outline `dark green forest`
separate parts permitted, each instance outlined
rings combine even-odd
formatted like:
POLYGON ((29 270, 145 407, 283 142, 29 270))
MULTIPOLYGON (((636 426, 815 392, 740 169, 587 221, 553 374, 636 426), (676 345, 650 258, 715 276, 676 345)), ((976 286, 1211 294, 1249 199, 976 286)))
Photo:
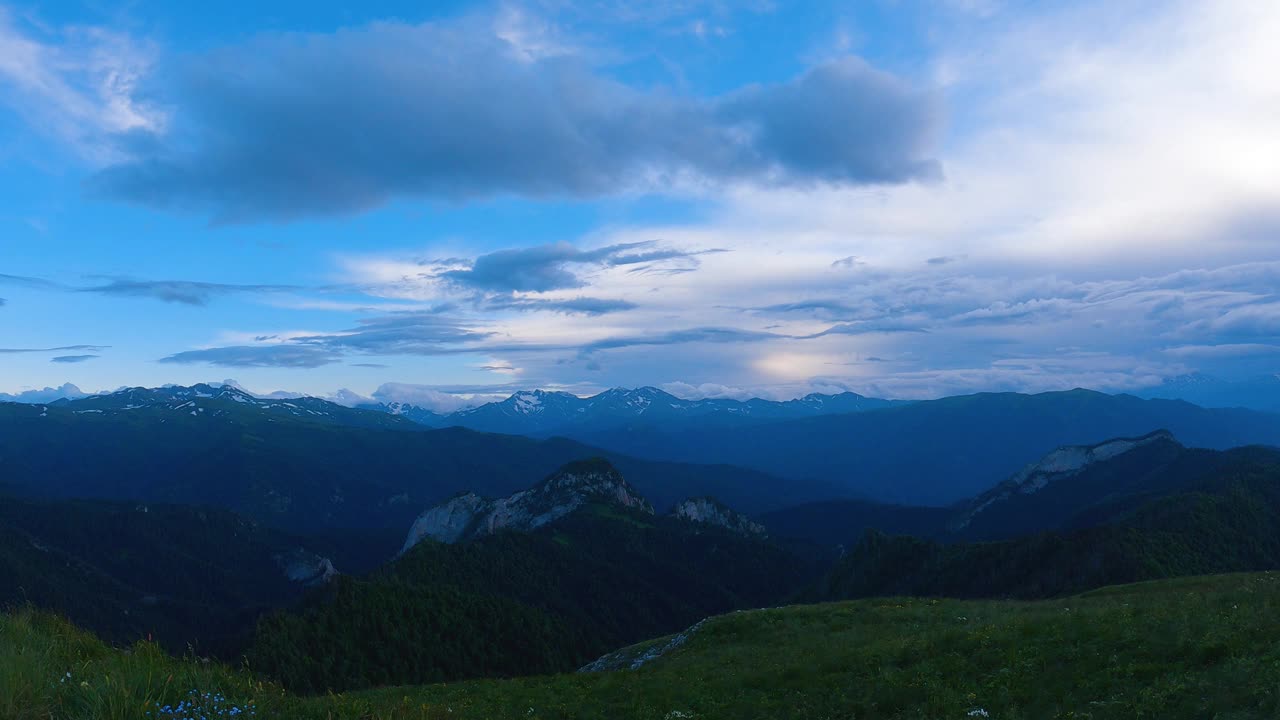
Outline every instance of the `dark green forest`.
POLYGON ((814 577, 817 568, 770 543, 721 531, 605 506, 588 506, 550 527, 528 534, 507 532, 456 546, 424 541, 395 562, 364 579, 345 579, 314 597, 298 612, 277 612, 261 620, 249 658, 250 665, 296 691, 307 692, 571 670, 618 646, 682 629, 709 615, 781 603, 814 577))

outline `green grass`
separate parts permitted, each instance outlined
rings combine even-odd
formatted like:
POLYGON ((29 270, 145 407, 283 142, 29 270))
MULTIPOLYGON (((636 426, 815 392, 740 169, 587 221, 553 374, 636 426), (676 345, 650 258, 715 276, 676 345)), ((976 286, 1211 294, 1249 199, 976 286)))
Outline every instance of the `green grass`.
POLYGON ((0 717, 7 718, 144 718, 147 709, 179 700, 191 690, 225 693, 229 702, 254 703, 261 718, 587 718, 673 720, 680 718, 964 718, 981 707, 992 719, 1129 718, 1280 718, 1280 573, 1202 577, 1107 588, 1076 597, 1041 602, 993 602, 916 599, 881 599, 736 613, 711 620, 681 648, 641 670, 385 689, 340 696, 294 698, 242 671, 192 660, 174 660, 145 643, 124 651, 111 649, 60 621, 25 610, 0 620, 0 717))

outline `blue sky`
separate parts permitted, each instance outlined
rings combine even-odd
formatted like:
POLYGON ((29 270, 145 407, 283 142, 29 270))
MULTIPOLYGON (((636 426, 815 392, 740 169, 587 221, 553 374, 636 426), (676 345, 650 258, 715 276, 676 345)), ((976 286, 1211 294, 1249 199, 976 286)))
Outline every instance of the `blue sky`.
POLYGON ((1275 372, 1280 349, 1280 91, 1270 69, 1280 66, 1280 10, 1255 1, 1018 3, 995 0, 869 0, 861 2, 554 0, 502 3, 316 2, 224 3, 204 9, 172 2, 0 2, 0 393, 74 383, 87 390, 233 378, 249 388, 330 395, 338 390, 446 407, 528 386, 582 391, 653 384, 686 396, 792 396, 819 389, 916 398, 982 390, 1137 389, 1192 371, 1237 378, 1275 372))

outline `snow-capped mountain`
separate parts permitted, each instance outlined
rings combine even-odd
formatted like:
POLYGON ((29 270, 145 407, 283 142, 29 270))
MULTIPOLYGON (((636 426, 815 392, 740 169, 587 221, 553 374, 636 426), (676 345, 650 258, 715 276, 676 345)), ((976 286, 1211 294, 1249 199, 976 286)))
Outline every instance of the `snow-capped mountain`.
POLYGON ((903 403, 866 397, 850 392, 834 395, 813 394, 789 401, 715 399, 687 400, 654 387, 614 388, 586 398, 565 392, 536 389, 518 392, 503 400, 445 414, 406 402, 354 403, 280 393, 265 396, 251 393, 229 382, 221 384, 197 384, 192 386, 136 387, 89 395, 70 385, 16 396, 0 395, 0 401, 67 407, 79 413, 118 412, 143 409, 177 411, 192 415, 224 416, 238 406, 313 421, 376 427, 414 425, 432 428, 463 427, 483 432, 538 436, 594 432, 632 427, 677 430, 685 423, 695 422, 700 426, 732 426, 813 416, 861 412, 903 403))
POLYGON ((584 417, 587 400, 565 392, 538 390, 517 392, 505 400, 455 412, 448 417, 449 423, 484 431, 512 434, 536 434, 574 423, 584 417))
POLYGON ((450 426, 446 416, 425 408, 403 402, 392 402, 388 403, 358 404, 355 408, 380 412, 402 417, 423 426, 437 428, 450 426))
POLYGON ((389 413, 350 408, 318 398, 304 397, 282 399, 257 397, 239 388, 229 385, 216 386, 205 384, 197 384, 189 387, 169 386, 154 388, 127 388, 111 393, 72 399, 62 399, 46 404, 76 414, 115 415, 134 412, 159 412, 188 417, 233 419, 244 416, 245 411, 321 423, 366 427, 396 427, 410 430, 419 426, 408 419, 389 413))
POLYGON ((696 421, 700 425, 718 425, 731 426, 820 415, 851 413, 888 407, 900 402, 865 397, 854 393, 831 395, 813 394, 789 401, 714 399, 691 400, 679 398, 653 386, 632 389, 616 388, 585 398, 564 392, 540 390, 520 391, 503 400, 447 414, 440 414, 412 405, 396 403, 359 406, 409 418, 428 427, 460 426, 486 432, 537 436, 580 431, 592 432, 629 427, 658 427, 675 430, 683 423, 696 421))

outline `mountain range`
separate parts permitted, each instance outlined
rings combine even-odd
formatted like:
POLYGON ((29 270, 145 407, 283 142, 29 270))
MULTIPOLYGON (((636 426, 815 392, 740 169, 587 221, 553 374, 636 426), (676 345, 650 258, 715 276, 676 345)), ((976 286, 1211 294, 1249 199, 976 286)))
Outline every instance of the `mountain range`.
POLYGON ((1180 401, 1146 399, 1081 390, 1038 394, 992 393, 882 406, 859 396, 818 396, 788 403, 701 401, 681 404, 657 390, 613 391, 586 400, 562 393, 526 393, 471 411, 471 419, 491 416, 518 435, 497 435, 456 428, 433 429, 412 420, 412 410, 351 408, 318 399, 262 399, 230 386, 199 385, 188 388, 129 389, 116 393, 38 405, 0 403, 0 456, 9 464, 0 482, 42 496, 126 499, 221 506, 289 530, 309 526, 386 527, 413 520, 410 510, 468 490, 496 498, 516 491, 527 473, 546 473, 572 460, 601 455, 618 465, 661 510, 692 495, 712 495, 749 514, 835 498, 917 506, 943 506, 980 493, 1055 447, 1096 443, 1114 437, 1137 437, 1164 427, 1190 446, 1221 449, 1243 445, 1280 443, 1280 415, 1237 409, 1206 409, 1180 401), (96 457, 91 468, 60 450, 78 446, 96 457), (563 424, 565 416, 603 417, 598 424, 563 424), (802 412, 809 416, 778 420, 774 415, 802 412))
POLYGON ((200 385, 122 392, 39 404, 0 403, 0 575, 17 581, 0 590, 0 602, 29 601, 55 609, 119 642, 150 633, 168 646, 248 658, 251 667, 303 692, 564 671, 624 644, 679 631, 714 613, 794 602, 889 595, 1035 598, 1106 585, 1189 573, 1280 568, 1280 450, 1262 445, 1280 439, 1280 415, 1088 392, 977 395, 824 414, 745 420, 718 404, 705 418, 661 414, 630 400, 646 392, 621 390, 588 412, 629 419, 595 425, 540 424, 561 397, 530 405, 525 435, 422 426, 406 411, 347 407, 319 399, 258 398, 233 387, 200 385), (549 427, 596 441, 541 436, 549 427))
POLYGON ((1111 438, 1140 436, 1166 428, 1190 446, 1221 449, 1251 444, 1280 444, 1280 415, 1237 409, 1206 409, 1181 401, 1151 400, 1079 390, 1028 395, 1013 393, 986 393, 927 401, 857 413, 823 416, 729 428, 693 427, 672 431, 652 428, 576 433, 572 437, 590 445, 629 455, 692 463, 729 463, 797 481, 818 480, 838 487, 844 497, 908 505, 946 505, 987 490, 995 479, 1007 477, 1057 446, 1094 444, 1111 438))
POLYGON ((136 390, 38 406, 0 402, 0 490, 13 495, 51 499, 82 498, 219 507, 236 512, 269 526, 296 533, 335 528, 397 528, 402 533, 423 507, 468 490, 496 498, 525 487, 530 476, 544 475, 570 461, 603 455, 616 464, 662 510, 691 495, 714 495, 749 513, 783 507, 798 498, 819 499, 835 491, 819 483, 797 483, 747 469, 650 461, 603 451, 566 439, 543 440, 481 433, 459 428, 433 430, 385 413, 348 408, 321 400, 297 401, 254 400, 232 388, 195 387, 136 390))
POLYGON ((653 386, 632 389, 614 388, 590 397, 581 397, 565 392, 538 390, 520 391, 504 400, 446 414, 439 414, 410 404, 394 403, 365 404, 358 407, 404 416, 418 423, 432 427, 460 426, 485 432, 542 436, 621 428, 659 428, 670 430, 695 425, 701 426, 734 427, 757 423, 823 415, 859 412, 900 405, 906 402, 865 397, 851 392, 832 395, 814 394, 788 401, 717 399, 688 400, 676 397, 653 386))

